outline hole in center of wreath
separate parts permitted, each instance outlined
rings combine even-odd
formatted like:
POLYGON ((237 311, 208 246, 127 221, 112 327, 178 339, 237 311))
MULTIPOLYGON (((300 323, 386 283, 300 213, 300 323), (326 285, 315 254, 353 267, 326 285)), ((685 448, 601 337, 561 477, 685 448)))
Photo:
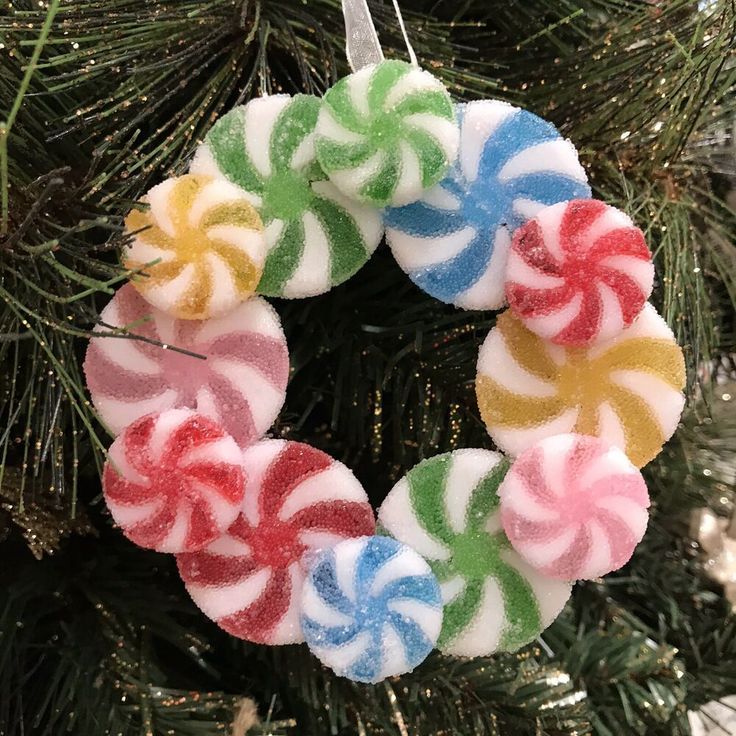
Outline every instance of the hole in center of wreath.
POLYGON ((284 568, 301 557, 305 549, 299 538, 299 530, 289 524, 276 522, 260 524, 256 533, 251 535, 247 541, 252 550, 253 555, 260 564, 266 567, 277 568, 284 568))
POLYGON ((302 173, 290 171, 282 171, 274 174, 267 182, 263 193, 263 199, 261 211, 265 224, 274 220, 291 220, 300 216, 308 207, 314 195, 307 177, 302 173))
POLYGON ((466 533, 456 537, 452 545, 453 549, 453 564, 458 573, 467 578, 486 578, 494 567, 498 558, 498 546, 493 537, 484 531, 466 533))

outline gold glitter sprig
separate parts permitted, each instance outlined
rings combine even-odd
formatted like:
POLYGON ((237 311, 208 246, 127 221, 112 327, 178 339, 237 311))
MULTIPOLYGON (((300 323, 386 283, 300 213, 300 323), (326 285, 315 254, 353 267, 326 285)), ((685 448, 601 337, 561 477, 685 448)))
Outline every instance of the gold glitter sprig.
POLYGON ((58 496, 49 490, 48 479, 40 479, 36 482, 23 483, 23 475, 18 469, 5 467, 0 486, 0 509, 4 512, 0 517, 0 537, 7 537, 12 526, 19 529, 34 557, 39 560, 46 554, 51 555, 58 551, 62 540, 73 534, 92 534, 95 530, 83 510, 78 507, 76 515, 72 519, 68 506, 60 503, 58 496))

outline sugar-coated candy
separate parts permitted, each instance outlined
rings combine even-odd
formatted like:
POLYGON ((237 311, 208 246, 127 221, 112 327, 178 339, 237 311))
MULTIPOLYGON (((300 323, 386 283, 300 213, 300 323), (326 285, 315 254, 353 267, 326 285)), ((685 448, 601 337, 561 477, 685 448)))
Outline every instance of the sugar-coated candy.
POLYGON ((506 291, 510 308, 531 331, 557 344, 582 346, 614 337, 630 324, 640 312, 652 291, 654 272, 651 255, 642 232, 625 213, 600 201, 589 199, 559 203, 544 209, 514 233, 506 271, 506 291))
POLYGON ((261 294, 294 298, 320 294, 349 278, 365 263, 380 242, 383 230, 381 215, 375 208, 362 205, 344 196, 327 178, 315 160, 314 133, 321 102, 316 96, 300 94, 295 96, 279 95, 257 98, 229 112, 213 126, 191 163, 191 172, 224 177, 243 189, 263 220, 268 252, 257 290, 261 294))
POLYGON ((340 191, 354 199, 379 207, 402 205, 414 201, 444 176, 457 154, 459 132, 450 96, 440 81, 428 72, 401 61, 389 60, 362 69, 342 79, 326 92, 316 125, 316 152, 320 165, 340 191))
POLYGON ((590 190, 574 146, 562 137, 553 125, 530 113, 497 100, 482 100, 456 106, 461 133, 458 158, 446 178, 414 204, 385 211, 387 239, 398 262, 416 285, 439 300, 467 309, 496 309, 503 305, 506 261, 513 231, 548 205, 566 200, 590 196, 590 190))
POLYGON ((569 432, 598 436, 605 441, 622 449, 638 468, 654 458, 677 426, 684 403, 685 368, 682 352, 669 328, 651 304, 647 304, 634 322, 616 337, 588 348, 573 348, 554 345, 531 332, 509 310, 502 314, 484 342, 479 353, 476 389, 480 412, 490 434, 499 448, 515 456, 543 438, 569 432))
POLYGON ((102 478, 104 497, 113 518, 128 539, 141 546, 162 552, 175 553, 201 549, 218 537, 233 523, 239 513, 244 493, 244 475, 241 451, 236 442, 217 423, 188 409, 171 409, 161 413, 144 416, 126 428, 110 447, 102 478))
POLYGON ((568 583, 546 578, 531 567, 515 552, 501 527, 497 490, 508 469, 508 462, 498 453, 480 449, 463 449, 433 457, 418 464, 393 488, 379 509, 379 527, 414 549, 426 559, 440 582, 444 604, 444 620, 437 646, 446 654, 471 657, 488 655, 498 650, 513 651, 534 639, 555 619, 569 598, 571 587, 568 583))
POLYGON ((503 527, 515 550, 531 565, 547 576, 563 580, 589 579, 602 576, 621 567, 628 561, 644 534, 648 520, 649 495, 642 475, 621 450, 590 435, 561 434, 543 439, 519 455, 506 475, 499 489, 503 527))
POLYGON ((233 636, 260 643, 279 645, 303 641, 299 612, 306 554, 348 538, 373 534, 375 527, 374 514, 363 488, 348 468, 321 451, 303 443, 281 440, 262 440, 243 451, 243 465, 246 477, 245 490, 241 513, 225 534, 202 551, 177 556, 179 572, 193 600, 205 614, 233 636))
POLYGON ((127 425, 147 413, 179 406, 189 407, 216 420, 244 447, 262 436, 276 418, 284 401, 289 369, 288 350, 278 315, 265 300, 256 296, 222 317, 201 321, 177 320, 150 306, 129 283, 121 288, 102 312, 100 324, 90 342, 84 366, 87 382, 95 408, 110 431, 117 435, 127 425), (108 336, 113 329, 127 327, 142 340, 108 336))
POLYGON ((220 315, 232 309, 253 294, 260 279, 266 253, 266 242, 260 217, 248 200, 247 193, 228 181, 205 176, 188 174, 180 177, 168 179, 152 188, 141 200, 151 207, 146 211, 133 209, 125 219, 126 230, 132 241, 124 248, 123 259, 126 268, 141 271, 131 281, 152 305, 173 316, 184 319, 204 319, 220 315))
POLYGON ((442 623, 442 604, 439 586, 427 563, 411 548, 385 536, 373 536, 341 542, 333 548, 322 550, 312 559, 302 594, 302 623, 306 641, 313 654, 339 675, 359 682, 374 683, 412 670, 424 660, 435 645, 442 623))

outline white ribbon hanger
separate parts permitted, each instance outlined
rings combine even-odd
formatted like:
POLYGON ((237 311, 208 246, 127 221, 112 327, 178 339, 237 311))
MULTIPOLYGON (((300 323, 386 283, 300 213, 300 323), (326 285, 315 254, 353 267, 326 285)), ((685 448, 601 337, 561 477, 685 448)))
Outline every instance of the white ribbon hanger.
MULTIPOLYGON (((377 32, 366 0, 342 0, 342 7, 346 30, 346 54, 348 62, 352 70, 356 71, 367 66, 380 63, 384 58, 377 32)), ((414 66, 418 66, 417 57, 410 43, 398 2, 398 0, 392 0, 400 28, 406 44, 410 60, 414 66)))

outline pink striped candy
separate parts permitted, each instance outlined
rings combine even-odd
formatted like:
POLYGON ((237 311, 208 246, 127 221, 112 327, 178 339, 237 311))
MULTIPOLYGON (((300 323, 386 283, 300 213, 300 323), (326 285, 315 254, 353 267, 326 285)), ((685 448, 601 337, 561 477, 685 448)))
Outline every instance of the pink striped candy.
POLYGON ((126 536, 136 544, 162 552, 175 553, 200 549, 221 535, 237 517, 244 493, 244 476, 241 451, 234 439, 213 421, 187 409, 174 409, 141 418, 125 429, 110 448, 103 474, 103 492, 111 514, 126 536))
POLYGON ((546 438, 519 455, 499 488, 502 525, 513 547, 530 564, 549 577, 565 580, 588 579, 599 577, 624 565, 643 536, 648 522, 649 497, 642 475, 621 450, 591 436, 563 434, 546 438))
POLYGON ((632 322, 640 312, 652 291, 654 271, 650 253, 641 230, 635 226, 626 214, 597 200, 587 199, 559 203, 545 208, 515 232, 507 263, 506 292, 511 309, 527 328, 541 337, 561 345, 582 346, 614 337, 632 322))
POLYGON ((319 548, 332 546, 343 539, 374 534, 374 514, 363 488, 349 469, 323 452, 303 443, 281 440, 264 440, 249 447, 243 453, 246 487, 241 513, 225 534, 200 552, 178 555, 177 560, 180 574, 191 597, 204 613, 233 636, 260 643, 277 645, 304 641, 299 619, 301 594, 305 573, 305 558, 319 548))
POLYGON ((88 385, 94 405, 103 421, 114 435, 143 415, 176 407, 188 407, 217 421, 243 448, 258 439, 274 422, 284 401, 289 368, 288 351, 278 315, 263 298, 251 298, 224 316, 203 321, 175 319, 148 304, 129 283, 119 290, 101 314, 101 325, 96 328, 96 333, 110 333, 111 328, 129 327, 130 332, 147 340, 186 350, 193 356, 141 340, 97 336, 91 340, 84 365, 88 385))

